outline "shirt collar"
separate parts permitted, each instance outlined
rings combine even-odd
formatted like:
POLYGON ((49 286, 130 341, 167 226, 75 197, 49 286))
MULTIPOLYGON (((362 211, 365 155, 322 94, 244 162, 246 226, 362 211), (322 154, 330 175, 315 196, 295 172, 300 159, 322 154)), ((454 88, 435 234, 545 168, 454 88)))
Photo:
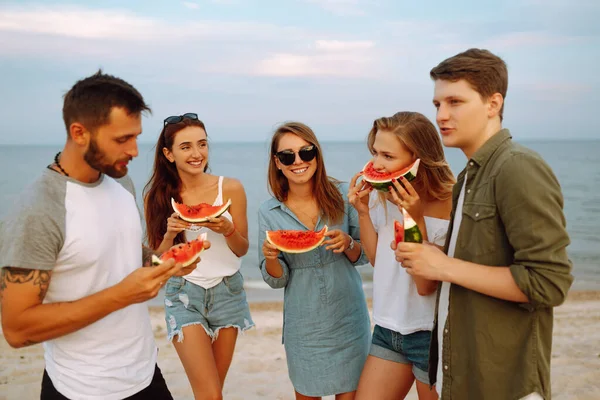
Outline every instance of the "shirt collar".
POLYGON ((512 137, 508 129, 501 129, 484 143, 482 147, 476 151, 474 155, 471 157, 471 161, 475 163, 479 166, 483 166, 490 158, 500 145, 506 141, 511 139, 512 137))

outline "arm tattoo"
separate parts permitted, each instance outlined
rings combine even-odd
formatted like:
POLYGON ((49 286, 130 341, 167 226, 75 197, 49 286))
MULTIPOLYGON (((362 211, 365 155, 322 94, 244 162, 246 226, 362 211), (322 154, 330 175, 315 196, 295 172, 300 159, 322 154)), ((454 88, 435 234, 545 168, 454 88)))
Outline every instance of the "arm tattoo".
POLYGON ((6 288, 8 283, 13 284, 23 284, 32 282, 34 286, 39 286, 40 291, 39 294, 40 301, 44 299, 48 289, 50 281, 50 271, 9 267, 8 266, 1 269, 0 278, 0 295, 6 288))
POLYGON ((152 266, 152 255, 155 255, 155 252, 149 248, 143 245, 142 246, 142 263, 143 267, 152 266))

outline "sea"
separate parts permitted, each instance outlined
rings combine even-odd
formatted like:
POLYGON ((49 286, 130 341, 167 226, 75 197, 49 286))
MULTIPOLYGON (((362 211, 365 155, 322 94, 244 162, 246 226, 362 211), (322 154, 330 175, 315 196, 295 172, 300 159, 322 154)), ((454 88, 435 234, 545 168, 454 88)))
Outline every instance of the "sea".
MULTIPOLYGON (((567 251, 574 265, 574 290, 600 290, 600 163, 600 141, 518 141, 522 144, 538 152, 549 164, 560 182, 564 197, 564 210, 571 242, 567 251)), ((209 164, 213 174, 234 177, 241 181, 246 190, 250 248, 247 254, 243 257, 242 270, 247 288, 265 289, 266 285, 263 281, 258 266, 258 238, 257 214, 260 204, 269 198, 266 177, 268 161, 268 142, 233 143, 215 142, 210 144, 209 164)), ((5 146, 0 147, 0 220, 8 215, 25 187, 31 184, 50 163, 62 146, 58 145, 38 146, 5 146)), ((370 157, 365 142, 324 142, 322 146, 328 175, 344 181, 349 181, 353 175, 361 169, 370 157)), ((142 209, 142 191, 150 175, 155 150, 153 145, 140 143, 139 156, 130 163, 129 173, 136 187, 138 206, 142 209)), ((466 166, 466 158, 458 149, 446 149, 446 157, 456 176, 466 166)), ((372 279, 372 266, 358 267, 367 287, 372 279)))

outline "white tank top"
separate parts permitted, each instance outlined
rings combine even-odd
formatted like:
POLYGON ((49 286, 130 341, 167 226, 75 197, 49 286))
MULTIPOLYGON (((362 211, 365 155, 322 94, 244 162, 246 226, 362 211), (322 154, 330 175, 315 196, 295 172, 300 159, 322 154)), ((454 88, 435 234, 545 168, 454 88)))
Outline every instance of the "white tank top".
MULTIPOLYGON (((242 260, 228 246, 226 240, 222 234, 218 234, 207 228, 203 228, 198 231, 185 230, 186 241, 190 241, 198 237, 201 233, 206 232, 211 245, 210 249, 203 252, 200 256, 201 260, 194 271, 184 277, 188 281, 207 289, 215 286, 221 282, 224 277, 234 275, 240 268, 242 260)), ((220 175, 218 183, 218 194, 212 206, 224 205, 222 185, 224 177, 220 175)), ((232 221, 232 215, 227 211, 222 216, 232 221)))

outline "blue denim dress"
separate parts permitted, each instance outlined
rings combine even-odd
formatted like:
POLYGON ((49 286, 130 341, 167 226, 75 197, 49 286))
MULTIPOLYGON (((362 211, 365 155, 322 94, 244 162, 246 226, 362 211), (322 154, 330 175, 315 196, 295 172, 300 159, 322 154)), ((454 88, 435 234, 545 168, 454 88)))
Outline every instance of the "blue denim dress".
MULTIPOLYGON (((274 288, 284 288, 283 342, 285 347, 289 376, 296 391, 306 396, 327 396, 356 390, 361 372, 369 351, 370 341, 370 322, 360 275, 354 266, 369 263, 363 251, 356 263, 351 263, 345 255, 334 253, 323 246, 306 253, 298 254, 280 253, 279 260, 284 274, 279 278, 272 277, 266 270, 266 261, 262 252, 262 246, 267 230, 304 230, 308 229, 284 204, 273 198, 262 204, 259 210, 259 264, 265 282, 274 288)), ((333 226, 328 225, 329 229, 340 229, 349 234, 356 240, 360 238, 357 212, 347 201, 348 184, 341 184, 340 189, 345 200, 345 215, 341 224, 333 226)), ((316 230, 321 230, 325 222, 318 220, 316 230)))

